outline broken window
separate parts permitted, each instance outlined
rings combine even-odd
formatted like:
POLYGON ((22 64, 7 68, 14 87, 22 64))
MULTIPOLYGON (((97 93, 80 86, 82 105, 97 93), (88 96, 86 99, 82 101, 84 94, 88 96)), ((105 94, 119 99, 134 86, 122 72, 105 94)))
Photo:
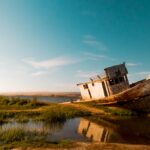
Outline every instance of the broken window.
POLYGON ((118 78, 110 79, 109 82, 110 85, 118 84, 119 83, 124 82, 124 77, 120 77, 118 78))
POLYGON ((110 79, 109 82, 110 85, 114 85, 115 83, 113 79, 110 79))

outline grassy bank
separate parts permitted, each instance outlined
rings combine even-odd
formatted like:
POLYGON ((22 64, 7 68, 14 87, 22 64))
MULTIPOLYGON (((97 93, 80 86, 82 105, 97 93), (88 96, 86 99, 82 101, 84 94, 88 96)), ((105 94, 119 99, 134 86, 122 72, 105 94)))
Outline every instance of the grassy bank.
MULTIPOLYGON (((60 121, 60 122, 70 118, 86 116, 88 116, 92 114, 88 111, 76 109, 70 106, 64 106, 57 104, 49 104, 48 107, 43 107, 43 109, 39 109, 36 111, 32 111, 30 108, 29 110, 27 109, 21 111, 17 111, 17 109, 16 109, 12 111, 6 111, 9 109, 9 105, 6 107, 4 108, 7 110, 0 111, 0 123, 3 123, 8 122, 13 119, 14 120, 18 122, 25 122, 31 119, 35 121, 55 122, 60 121)), ((43 106, 45 106, 44 104, 43 106)))
POLYGON ((130 110, 117 107, 107 106, 99 105, 95 102, 88 102, 84 103, 85 102, 79 104, 92 108, 95 108, 101 110, 105 111, 104 112, 104 116, 105 115, 111 116, 109 115, 116 116, 136 116, 139 114, 137 112, 130 110))

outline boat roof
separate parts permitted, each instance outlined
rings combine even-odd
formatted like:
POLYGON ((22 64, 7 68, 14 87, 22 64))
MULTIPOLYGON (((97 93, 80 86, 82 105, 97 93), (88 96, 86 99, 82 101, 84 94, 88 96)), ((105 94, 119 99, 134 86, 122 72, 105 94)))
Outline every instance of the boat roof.
POLYGON ((125 62, 121 63, 123 64, 112 65, 114 66, 107 67, 103 70, 106 70, 112 68, 120 67, 121 66, 125 66, 125 62))
POLYGON ((102 77, 101 78, 98 74, 96 79, 96 77, 94 78, 90 78, 90 81, 85 82, 77 84, 77 86, 87 84, 99 82, 101 82, 105 80, 107 80, 107 79, 106 75, 102 77))

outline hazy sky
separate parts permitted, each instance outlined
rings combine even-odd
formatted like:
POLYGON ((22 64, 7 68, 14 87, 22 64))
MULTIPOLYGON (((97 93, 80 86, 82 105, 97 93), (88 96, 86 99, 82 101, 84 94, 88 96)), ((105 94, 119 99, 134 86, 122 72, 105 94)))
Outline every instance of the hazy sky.
POLYGON ((77 83, 89 80, 89 77, 102 72, 103 68, 126 61, 129 72, 129 78, 131 82, 144 78, 150 74, 150 69, 149 65, 150 59, 150 0, 0 0, 0 91, 75 91, 79 90, 76 86, 77 83))

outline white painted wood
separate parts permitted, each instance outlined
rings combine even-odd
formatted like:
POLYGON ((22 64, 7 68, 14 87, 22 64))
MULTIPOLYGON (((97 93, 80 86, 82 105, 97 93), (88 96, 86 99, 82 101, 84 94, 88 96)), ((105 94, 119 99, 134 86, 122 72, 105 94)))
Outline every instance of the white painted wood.
POLYGON ((88 86, 91 93, 92 99, 97 99, 104 98, 105 97, 104 92, 102 85, 102 83, 100 82, 95 82, 92 86, 92 83, 89 83, 88 86))
POLYGON ((81 93, 82 99, 87 100, 91 99, 89 94, 88 89, 84 89, 83 85, 79 85, 79 88, 81 93))

